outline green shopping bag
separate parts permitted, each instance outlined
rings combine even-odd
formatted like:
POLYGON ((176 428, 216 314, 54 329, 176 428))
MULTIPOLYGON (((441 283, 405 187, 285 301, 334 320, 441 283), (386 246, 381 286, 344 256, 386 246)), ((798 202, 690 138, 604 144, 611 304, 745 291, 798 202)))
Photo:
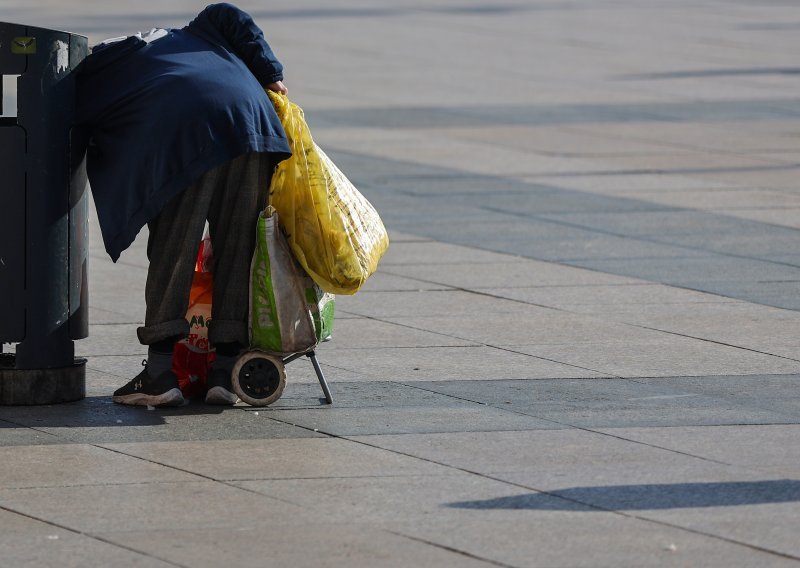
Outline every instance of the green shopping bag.
POLYGON ((330 339, 332 333, 334 306, 334 296, 325 292, 305 273, 292 255, 285 237, 279 228, 277 212, 270 206, 259 215, 256 234, 256 245, 251 267, 250 296, 250 327, 251 347, 278 354, 300 353, 312 350, 319 342, 330 339))

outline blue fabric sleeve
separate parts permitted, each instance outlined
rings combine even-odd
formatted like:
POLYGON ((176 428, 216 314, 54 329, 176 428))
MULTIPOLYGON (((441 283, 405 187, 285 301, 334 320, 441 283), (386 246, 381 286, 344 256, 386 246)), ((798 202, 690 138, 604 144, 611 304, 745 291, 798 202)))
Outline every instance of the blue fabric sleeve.
POLYGON ((283 79, 283 67, 264 38, 262 30, 257 26, 250 15, 230 3, 222 3, 208 5, 185 29, 213 43, 225 46, 242 60, 259 82, 264 86, 283 79))

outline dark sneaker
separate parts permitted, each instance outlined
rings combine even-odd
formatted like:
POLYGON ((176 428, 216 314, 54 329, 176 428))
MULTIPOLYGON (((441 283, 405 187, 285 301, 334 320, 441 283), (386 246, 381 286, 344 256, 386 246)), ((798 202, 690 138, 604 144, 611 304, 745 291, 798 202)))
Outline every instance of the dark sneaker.
POLYGON ((205 404, 220 405, 233 405, 240 399, 233 391, 230 372, 220 369, 212 369, 209 374, 207 385, 208 389, 205 399, 205 404))
POLYGON ((116 403, 141 406, 180 406, 185 402, 178 384, 177 376, 170 370, 164 372, 156 380, 149 377, 146 367, 139 374, 127 384, 113 393, 112 400, 116 403))

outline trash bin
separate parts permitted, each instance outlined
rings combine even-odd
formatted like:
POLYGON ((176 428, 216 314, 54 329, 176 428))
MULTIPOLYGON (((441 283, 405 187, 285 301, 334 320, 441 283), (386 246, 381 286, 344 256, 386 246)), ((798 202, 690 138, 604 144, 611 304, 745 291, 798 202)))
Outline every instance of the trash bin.
POLYGON ((87 289, 88 225, 88 190, 85 169, 85 147, 72 130, 75 103, 74 70, 88 53, 87 37, 56 30, 0 22, 0 75, 17 75, 17 116, 0 117, 0 404, 47 404, 77 400, 85 397, 85 360, 74 358, 74 341, 88 336, 87 289), (12 352, 3 353, 4 344, 17 344, 12 352))

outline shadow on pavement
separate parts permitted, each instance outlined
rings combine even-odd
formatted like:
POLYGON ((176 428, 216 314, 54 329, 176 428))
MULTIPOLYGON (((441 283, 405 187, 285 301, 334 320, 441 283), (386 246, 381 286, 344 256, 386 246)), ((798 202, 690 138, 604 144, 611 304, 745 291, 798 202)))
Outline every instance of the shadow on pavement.
POLYGON ((766 480, 764 481, 663 484, 624 485, 618 486, 577 487, 553 491, 549 493, 533 493, 485 500, 456 502, 447 505, 453 508, 480 509, 575 510, 575 505, 584 505, 580 510, 590 511, 619 510, 642 510, 721 507, 792 502, 800 501, 800 480, 766 480), (571 503, 563 503, 553 497, 561 497, 571 503))
POLYGON ((166 408, 151 408, 119 405, 112 402, 110 397, 88 397, 78 402, 53 405, 31 406, 14 406, 0 407, 0 428, 76 427, 151 426, 165 424, 168 416, 217 415, 224 411, 223 407, 206 405, 198 401, 192 401, 188 404, 180 407, 166 408))

